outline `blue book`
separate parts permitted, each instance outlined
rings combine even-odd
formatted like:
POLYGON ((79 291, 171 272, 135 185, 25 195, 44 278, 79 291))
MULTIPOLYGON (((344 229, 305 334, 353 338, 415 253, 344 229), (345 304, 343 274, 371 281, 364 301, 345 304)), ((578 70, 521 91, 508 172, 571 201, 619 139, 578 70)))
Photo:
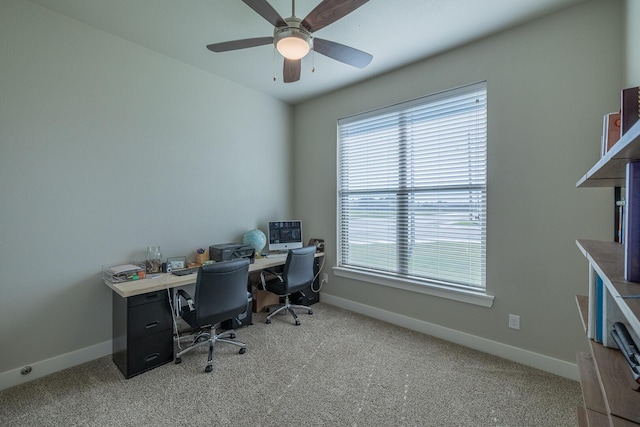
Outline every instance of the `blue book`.
POLYGON ((636 282, 640 282, 640 162, 629 162, 627 166, 626 197, 626 214, 624 231, 625 235, 624 239, 625 251, 625 270, 624 272, 626 281, 636 282))
POLYGON ((596 275, 596 298, 595 325, 595 336, 594 340, 601 343, 603 338, 603 310, 604 288, 604 284, 600 276, 596 275))

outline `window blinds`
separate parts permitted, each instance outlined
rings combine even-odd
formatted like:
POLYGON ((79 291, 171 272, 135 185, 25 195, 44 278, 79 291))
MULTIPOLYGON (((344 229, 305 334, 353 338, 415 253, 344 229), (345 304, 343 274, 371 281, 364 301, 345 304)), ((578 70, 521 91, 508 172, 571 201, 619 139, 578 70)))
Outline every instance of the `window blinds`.
POLYGON ((486 236, 486 83, 482 82, 351 117, 338 120, 338 247, 339 266, 380 273, 424 283, 485 290, 486 236))

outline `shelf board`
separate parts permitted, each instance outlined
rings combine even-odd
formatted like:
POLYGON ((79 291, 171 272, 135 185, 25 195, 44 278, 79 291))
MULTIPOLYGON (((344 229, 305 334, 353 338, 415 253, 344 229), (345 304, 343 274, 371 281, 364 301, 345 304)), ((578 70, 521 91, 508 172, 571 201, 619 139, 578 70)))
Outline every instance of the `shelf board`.
POLYGON ((611 416, 611 425, 614 427, 635 427, 639 426, 637 424, 627 420, 615 416, 611 416))
POLYGON ((633 379, 628 365, 620 350, 609 348, 590 340, 590 344, 596 371, 602 385, 603 396, 609 413, 623 419, 632 421, 636 423, 640 423, 640 392, 635 391, 638 385, 633 379))
POLYGON ((621 187, 625 186, 626 169, 626 164, 633 161, 640 160, 640 121, 638 121, 616 142, 606 155, 601 158, 576 184, 576 187, 621 187))
POLYGON ((581 239, 576 241, 577 245, 601 278, 611 296, 626 319, 627 327, 631 328, 636 335, 640 336, 640 299, 626 299, 620 297, 622 296, 635 295, 640 295, 640 283, 626 281, 624 278, 624 245, 617 243, 592 240, 585 240, 581 239))
POLYGON ((603 414, 607 414, 608 413, 598 378, 593 358, 590 354, 582 353, 578 353, 576 357, 579 370, 580 379, 585 407, 590 410, 603 414))
POLYGON ((579 416, 579 421, 578 425, 588 427, 610 427, 611 423, 608 416, 585 408, 584 415, 584 420, 579 416))

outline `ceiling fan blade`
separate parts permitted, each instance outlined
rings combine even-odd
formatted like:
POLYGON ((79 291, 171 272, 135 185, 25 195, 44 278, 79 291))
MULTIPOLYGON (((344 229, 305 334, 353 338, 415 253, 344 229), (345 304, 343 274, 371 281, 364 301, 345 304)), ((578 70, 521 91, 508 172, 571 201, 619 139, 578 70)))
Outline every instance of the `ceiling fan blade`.
POLYGON ((265 45, 273 43, 273 37, 262 37, 258 38, 243 39, 224 42, 211 44, 207 45, 208 49, 214 52, 223 52, 247 48, 265 45))
POLYGON ((314 8, 305 18, 301 24, 311 32, 314 32, 340 19, 358 8, 369 1, 367 0, 324 0, 314 8))
POLYGON ((273 7, 265 0, 241 0, 266 20, 274 26, 277 27, 286 25, 285 21, 273 7))
POLYGON ((333 59, 358 68, 364 68, 370 63, 374 56, 354 48, 324 39, 314 38, 313 45, 314 50, 319 53, 333 59))
POLYGON ((301 59, 295 60, 291 60, 286 58, 284 59, 283 76, 283 80, 285 83, 289 83, 297 81, 300 79, 301 69, 301 59))

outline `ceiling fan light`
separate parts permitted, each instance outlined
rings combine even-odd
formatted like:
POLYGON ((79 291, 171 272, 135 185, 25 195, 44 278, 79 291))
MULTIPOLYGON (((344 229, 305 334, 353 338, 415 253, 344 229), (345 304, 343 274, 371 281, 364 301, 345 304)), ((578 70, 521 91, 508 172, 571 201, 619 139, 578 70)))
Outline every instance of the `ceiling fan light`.
POLYGON ((274 44, 279 53, 284 57, 291 60, 297 60, 302 58, 307 55, 311 48, 312 38, 309 32, 304 29, 299 27, 299 20, 292 18, 288 18, 289 27, 276 28, 274 32, 274 44))
POLYGON ((290 36, 282 39, 278 41, 276 47, 279 53, 284 57, 291 60, 295 60, 300 59, 307 55, 310 50, 310 46, 307 41, 300 38, 294 36, 290 36))

